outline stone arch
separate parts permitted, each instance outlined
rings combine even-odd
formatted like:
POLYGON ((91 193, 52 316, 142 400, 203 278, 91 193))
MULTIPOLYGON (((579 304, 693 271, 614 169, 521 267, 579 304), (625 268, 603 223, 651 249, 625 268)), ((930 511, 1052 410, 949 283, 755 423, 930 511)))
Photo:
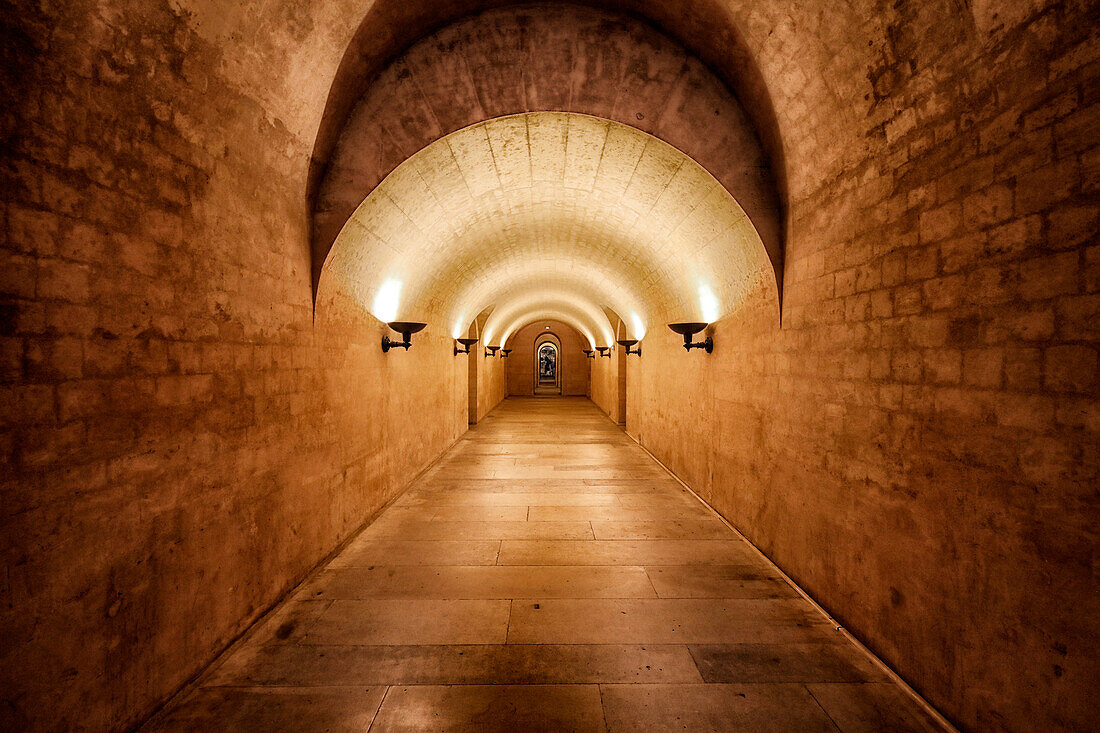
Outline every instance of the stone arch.
MULTIPOLYGON (((313 283, 316 289, 326 254, 356 207, 398 164, 451 132, 491 119, 532 111, 564 111, 597 116, 639 129, 679 149, 709 172, 742 206, 756 228, 770 260, 777 289, 782 285, 783 206, 775 150, 766 153, 758 125, 723 80, 691 51, 638 18, 582 6, 542 5, 495 9, 457 21, 412 44, 372 77, 370 84, 356 86, 361 95, 336 105, 347 109, 337 132, 332 121, 324 123, 317 143, 328 152, 315 152, 315 182, 311 187, 313 283), (469 71, 472 56, 483 66, 477 74, 469 71), (480 30, 491 26, 492 35, 480 30)), ((345 76, 339 72, 330 98, 347 96, 338 88, 345 76)))
POLYGON ((468 328, 469 315, 493 306, 483 334, 488 345, 507 335, 507 325, 536 311, 570 314, 585 324, 592 345, 610 345, 615 337, 606 309, 623 314, 637 338, 662 319, 714 321, 740 307, 746 297, 760 289, 777 315, 776 286, 760 236, 739 203, 707 171, 677 149, 630 126, 590 116, 567 113, 528 113, 481 122, 434 142, 397 168, 364 199, 342 231, 327 261, 321 288, 345 291, 384 320, 392 320, 391 310, 376 307, 381 292, 401 292, 401 319, 428 321, 457 337, 468 328), (594 146, 602 155, 571 168, 572 144, 594 146))
POLYGON ((531 324, 539 321, 550 320, 559 321, 571 327, 588 342, 591 348, 597 346, 596 339, 591 330, 582 319, 577 318, 574 314, 557 310, 545 308, 540 308, 528 312, 506 325, 501 333, 501 341, 502 345, 513 341, 515 335, 531 324))

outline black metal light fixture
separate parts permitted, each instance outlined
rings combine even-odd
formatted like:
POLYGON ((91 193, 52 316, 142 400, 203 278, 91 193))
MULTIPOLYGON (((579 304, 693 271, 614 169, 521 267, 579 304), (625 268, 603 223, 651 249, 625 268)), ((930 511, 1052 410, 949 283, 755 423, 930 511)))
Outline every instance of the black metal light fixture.
POLYGON ((611 351, 611 346, 606 346, 602 347, 595 347, 601 357, 611 358, 610 349, 611 351))
POLYGON ((485 355, 486 357, 490 357, 495 356, 497 351, 501 347, 497 346, 488 346, 485 355))
POLYGON ((506 349, 503 348, 500 350, 501 358, 507 358, 513 349, 506 349))
POLYGON ((636 339, 618 339, 617 343, 625 347, 625 353, 628 355, 634 354, 635 355, 641 356, 641 346, 634 350, 630 349, 639 341, 636 339))
POLYGON ((707 337, 703 342, 692 342, 692 336, 706 329, 710 325, 707 323, 695 322, 670 323, 668 326, 673 332, 683 335, 684 339, 684 348, 689 351, 694 348, 700 348, 705 350, 708 354, 713 352, 713 338, 707 337))
POLYGON ((590 359, 594 359, 595 357, 593 355, 593 350, 589 349, 582 349, 582 351, 586 356, 586 358, 590 359))
POLYGON ((401 347, 407 350, 411 347, 411 335, 424 329, 427 324, 418 322, 402 322, 394 321, 387 324, 394 331, 401 334, 404 339, 400 342, 391 340, 388 336, 384 336, 382 340, 382 349, 384 353, 393 348, 401 347))
POLYGON ((461 349, 456 346, 454 348, 454 355, 465 354, 469 354, 471 350, 471 346, 477 342, 478 338, 457 338, 458 343, 462 344, 464 348, 461 349))

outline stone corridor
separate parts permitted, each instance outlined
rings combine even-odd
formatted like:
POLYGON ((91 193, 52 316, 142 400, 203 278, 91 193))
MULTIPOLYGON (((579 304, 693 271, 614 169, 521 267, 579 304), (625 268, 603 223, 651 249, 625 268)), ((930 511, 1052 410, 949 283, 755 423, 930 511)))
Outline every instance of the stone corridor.
POLYGON ((746 543, 585 398, 508 398, 423 474, 321 570, 313 575, 149 726, 157 730, 354 731, 679 730, 873 731, 939 730, 935 722, 746 543))

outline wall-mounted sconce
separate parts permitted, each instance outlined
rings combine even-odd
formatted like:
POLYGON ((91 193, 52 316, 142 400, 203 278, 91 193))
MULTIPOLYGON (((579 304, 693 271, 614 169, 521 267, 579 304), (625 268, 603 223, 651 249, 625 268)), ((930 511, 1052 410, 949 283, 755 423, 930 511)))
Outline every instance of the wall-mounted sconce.
POLYGON ((503 347, 500 351, 501 358, 507 358, 513 349, 503 349, 503 347))
POLYGON ((669 328, 675 333, 683 335, 684 339, 684 348, 689 351, 693 348, 703 348, 708 354, 713 352, 713 338, 707 337, 703 342, 692 342, 691 339, 693 335, 704 330, 710 324, 706 323, 689 322, 668 324, 669 328))
POLYGON ((460 349, 456 345, 454 348, 454 355, 465 354, 469 354, 471 350, 471 346, 477 342, 478 338, 457 338, 458 343, 462 344, 464 348, 460 349))
POLYGON ((593 350, 589 349, 583 349, 582 351, 586 356, 586 358, 590 359, 594 359, 595 357, 593 355, 593 350))
POLYGON ((607 346, 602 347, 595 347, 601 357, 612 358, 610 353, 611 347, 607 346))
POLYGON ((640 346, 636 349, 632 350, 631 347, 638 343, 638 339, 621 339, 616 342, 625 347, 625 353, 628 355, 634 354, 635 355, 641 356, 641 350, 640 346))
POLYGON ((420 331, 426 327, 427 323, 411 322, 400 322, 394 321, 387 324, 392 330, 401 334, 403 338, 401 342, 391 340, 388 336, 384 336, 382 342, 382 349, 384 353, 393 348, 401 347, 407 350, 411 347, 411 335, 420 331))
POLYGON ((501 347, 497 346, 488 346, 485 355, 486 357, 490 357, 495 356, 497 351, 501 347))

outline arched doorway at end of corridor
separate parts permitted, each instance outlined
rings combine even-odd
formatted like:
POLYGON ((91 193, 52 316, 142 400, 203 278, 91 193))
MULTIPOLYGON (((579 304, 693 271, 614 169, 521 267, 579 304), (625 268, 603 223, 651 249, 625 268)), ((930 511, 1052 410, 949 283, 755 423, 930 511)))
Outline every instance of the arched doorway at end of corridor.
POLYGON ((506 347, 512 351, 507 361, 507 393, 512 396, 589 396, 591 363, 582 350, 592 347, 590 339, 573 326, 561 320, 536 316, 530 320, 521 319, 522 325, 512 331, 506 338, 506 347))
POLYGON ((535 353, 534 383, 533 387, 535 395, 561 395, 563 363, 560 340, 555 334, 548 332, 537 338, 534 346, 535 353))

